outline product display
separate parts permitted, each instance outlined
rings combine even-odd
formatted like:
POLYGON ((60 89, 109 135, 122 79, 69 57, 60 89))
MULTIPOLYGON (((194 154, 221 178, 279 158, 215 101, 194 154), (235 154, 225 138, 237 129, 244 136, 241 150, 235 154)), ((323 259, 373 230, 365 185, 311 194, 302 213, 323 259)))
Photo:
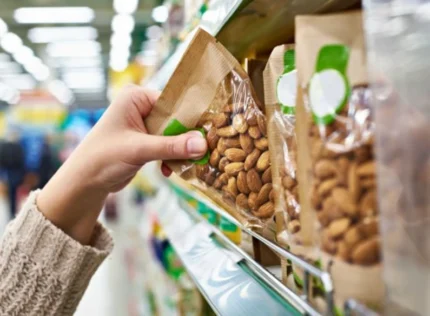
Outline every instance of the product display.
POLYGON ((265 115, 260 111, 256 97, 248 77, 233 56, 212 37, 203 30, 199 30, 190 45, 181 62, 161 95, 153 112, 146 122, 149 132, 161 135, 177 135, 194 129, 203 133, 208 141, 209 150, 206 156, 198 161, 178 162, 170 163, 171 169, 198 187, 207 195, 226 209, 234 216, 252 227, 261 228, 274 215, 274 193, 272 189, 272 178, 270 166, 270 157, 265 115))
POLYGON ((296 58, 298 73, 300 95, 297 112, 297 127, 299 150, 300 189, 302 212, 302 238, 309 246, 322 248, 323 269, 329 269, 335 282, 337 302, 343 303, 343 299, 354 298, 365 303, 378 304, 382 298, 382 288, 379 268, 363 268, 379 263, 381 259, 378 214, 376 199, 376 188, 374 150, 374 130, 373 109, 370 104, 371 93, 368 87, 367 68, 361 11, 325 16, 304 16, 296 18, 296 58), (319 227, 316 232, 313 220, 316 216, 319 227), (348 282, 344 278, 346 274, 350 275, 348 282))
POLYGON ((282 232, 287 231, 287 243, 299 242, 293 239, 297 237, 300 230, 300 223, 299 219, 300 211, 300 206, 298 192, 297 169, 297 147, 295 127, 295 113, 297 82, 297 78, 295 66, 295 54, 294 45, 283 45, 275 48, 270 56, 264 72, 265 99, 266 111, 268 118, 268 123, 269 141, 271 149, 272 171, 272 175, 275 193, 275 200, 277 212, 277 223, 278 241, 282 242, 282 232))

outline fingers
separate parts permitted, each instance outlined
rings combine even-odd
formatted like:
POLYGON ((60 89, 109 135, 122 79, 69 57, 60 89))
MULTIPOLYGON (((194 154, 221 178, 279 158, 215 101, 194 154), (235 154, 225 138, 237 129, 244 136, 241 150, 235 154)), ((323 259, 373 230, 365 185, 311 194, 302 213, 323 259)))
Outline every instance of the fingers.
POLYGON ((196 131, 192 131, 178 136, 165 136, 143 135, 143 140, 141 140, 142 146, 140 153, 144 161, 159 160, 175 160, 194 159, 198 159, 204 156, 207 150, 207 142, 200 132, 196 131))
POLYGON ((124 94, 128 94, 133 104, 139 111, 140 115, 144 118, 148 116, 159 97, 161 93, 158 91, 146 89, 135 85, 129 85, 124 90, 124 94))

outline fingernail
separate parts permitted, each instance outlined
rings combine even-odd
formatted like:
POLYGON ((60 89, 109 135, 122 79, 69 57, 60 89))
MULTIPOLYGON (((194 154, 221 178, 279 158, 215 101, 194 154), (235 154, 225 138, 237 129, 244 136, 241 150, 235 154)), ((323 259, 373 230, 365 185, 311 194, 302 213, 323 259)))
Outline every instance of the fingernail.
POLYGON ((207 143, 200 132, 196 131, 195 132, 191 132, 192 136, 187 141, 187 149, 192 158, 195 158, 200 157, 204 155, 207 149, 207 143))

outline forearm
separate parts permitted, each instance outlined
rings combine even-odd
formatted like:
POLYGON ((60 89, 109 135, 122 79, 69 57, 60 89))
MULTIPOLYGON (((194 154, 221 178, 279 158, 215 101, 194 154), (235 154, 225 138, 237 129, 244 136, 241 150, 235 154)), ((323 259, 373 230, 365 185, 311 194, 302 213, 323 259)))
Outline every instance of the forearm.
POLYGON ((37 204, 39 209, 47 219, 74 239, 84 245, 89 243, 100 212, 108 193, 99 187, 95 178, 95 175, 91 173, 91 160, 87 159, 76 159, 79 150, 78 149, 53 177, 41 192, 37 200, 37 204))

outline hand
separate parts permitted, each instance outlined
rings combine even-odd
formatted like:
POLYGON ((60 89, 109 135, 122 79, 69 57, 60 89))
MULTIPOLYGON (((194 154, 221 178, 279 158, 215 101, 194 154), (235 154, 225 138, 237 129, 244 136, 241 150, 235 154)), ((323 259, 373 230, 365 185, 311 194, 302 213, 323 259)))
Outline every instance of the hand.
MULTIPOLYGON (((200 133, 195 131, 178 136, 169 137, 148 135, 144 123, 144 118, 149 115, 158 97, 158 93, 145 90, 141 88, 131 86, 124 89, 108 109, 101 119, 39 195, 37 203, 39 208, 47 218, 74 238, 84 243, 88 243, 98 216, 108 193, 118 191, 126 186, 145 163, 152 160, 161 160, 199 158, 203 156, 207 150, 207 143, 200 133)), ((161 171, 167 175, 171 172, 164 166, 161 171)))

